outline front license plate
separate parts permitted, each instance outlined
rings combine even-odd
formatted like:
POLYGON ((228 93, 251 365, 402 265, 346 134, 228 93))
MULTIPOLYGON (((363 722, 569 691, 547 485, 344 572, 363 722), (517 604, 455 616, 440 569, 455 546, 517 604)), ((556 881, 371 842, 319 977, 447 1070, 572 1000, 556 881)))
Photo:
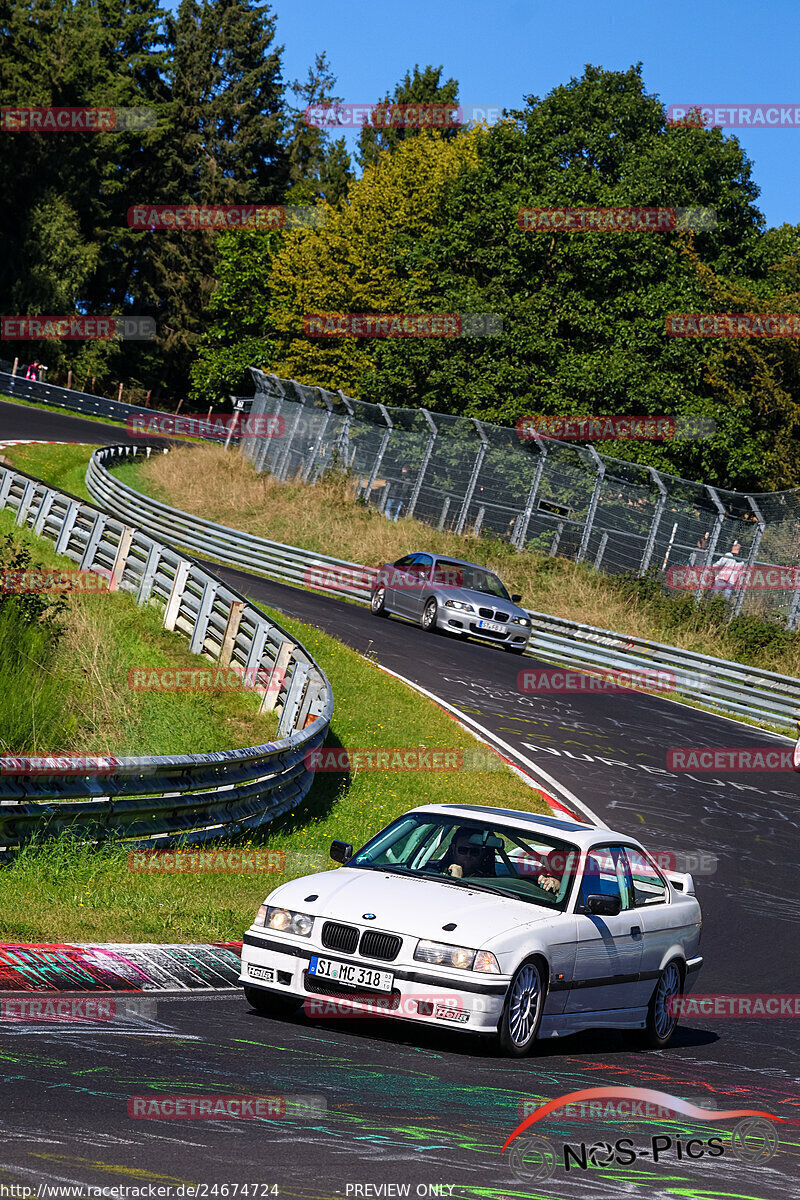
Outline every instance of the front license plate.
POLYGON ((274 981, 274 969, 251 964, 248 964, 248 972, 249 976, 267 981, 274 981))
POLYGON ((501 633, 506 632, 506 629, 504 625, 494 622, 482 620, 477 623, 481 629, 485 629, 489 631, 501 633))
POLYGON ((377 991, 390 992, 393 986, 393 973, 353 964, 346 964, 314 956, 309 961, 309 975, 326 978, 357 987, 366 987, 377 991))

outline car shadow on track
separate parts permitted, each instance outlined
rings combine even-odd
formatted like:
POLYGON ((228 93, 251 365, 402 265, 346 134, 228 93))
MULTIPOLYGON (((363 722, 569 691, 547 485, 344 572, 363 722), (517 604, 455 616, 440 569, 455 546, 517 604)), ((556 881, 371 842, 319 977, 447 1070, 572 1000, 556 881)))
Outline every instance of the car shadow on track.
MULTIPOLYGON (((406 1023, 396 1019, 378 1018, 307 1018, 301 1011, 295 1016, 280 1019, 277 1023, 310 1032, 316 1030, 321 1034, 345 1034, 360 1040, 449 1054, 463 1058, 494 1059, 504 1058, 493 1036, 472 1036, 444 1027, 406 1023)), ((635 1031, 625 1031, 597 1029, 557 1038, 538 1041, 528 1058, 532 1061, 568 1056, 572 1057, 655 1052, 637 1043, 635 1031)), ((719 1040, 719 1035, 711 1030, 678 1027, 669 1045, 662 1053, 711 1045, 719 1040)), ((255 1020, 273 1022, 277 1019, 250 1012, 248 1016, 255 1020)))

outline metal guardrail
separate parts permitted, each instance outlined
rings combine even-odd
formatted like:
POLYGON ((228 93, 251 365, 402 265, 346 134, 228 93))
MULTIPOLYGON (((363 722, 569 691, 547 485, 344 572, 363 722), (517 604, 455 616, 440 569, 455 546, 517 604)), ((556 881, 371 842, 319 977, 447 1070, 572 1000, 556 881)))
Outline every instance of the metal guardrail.
MULTIPOLYGON (((794 678, 565 619, 529 610, 534 633, 533 655, 544 660, 591 669, 614 669, 637 672, 647 669, 669 673, 670 689, 733 716, 746 715, 793 731, 800 716, 800 680, 794 678)), ((117 447, 102 448, 93 454, 85 479, 91 495, 122 519, 134 512, 152 528, 169 535, 173 540, 225 562, 293 583, 368 604, 375 569, 273 542, 204 520, 150 499, 112 477, 107 468, 113 461, 142 452, 140 447, 117 447)))
POLYGON ((0 508, 14 510, 17 523, 54 542, 56 551, 79 564, 81 569, 105 572, 141 606, 152 603, 164 609, 164 627, 187 635, 192 651, 242 674, 244 686, 262 693, 260 711, 279 712, 278 740, 264 745, 193 755, 116 758, 109 771, 100 766, 81 775, 64 772, 45 776, 31 769, 30 761, 4 759, 0 779, 0 862, 6 862, 34 834, 51 836, 68 829, 91 841, 118 835, 131 845, 148 846, 193 843, 252 830, 299 805, 311 785, 314 772, 307 770, 305 754, 323 744, 333 711, 333 694, 327 677, 307 652, 292 637, 204 567, 144 532, 9 466, 0 466, 0 508))
POLYGON ((119 445, 101 448, 92 454, 86 476, 86 484, 91 496, 109 512, 122 520, 144 522, 149 530, 177 545, 213 558, 220 562, 283 581, 368 602, 375 570, 365 566, 261 538, 184 512, 150 498, 116 479, 107 468, 116 461, 159 452, 151 447, 119 445))
MULTIPOLYGON (((0 394, 44 404, 83 415, 103 418, 121 422, 140 417, 149 420, 163 418, 181 420, 180 416, 157 409, 135 405, 38 381, 29 380, 21 376, 0 371, 0 394)), ((209 430, 202 434, 207 440, 224 442, 226 435, 209 430)), ((234 428, 230 439, 238 443, 239 437, 234 428)))

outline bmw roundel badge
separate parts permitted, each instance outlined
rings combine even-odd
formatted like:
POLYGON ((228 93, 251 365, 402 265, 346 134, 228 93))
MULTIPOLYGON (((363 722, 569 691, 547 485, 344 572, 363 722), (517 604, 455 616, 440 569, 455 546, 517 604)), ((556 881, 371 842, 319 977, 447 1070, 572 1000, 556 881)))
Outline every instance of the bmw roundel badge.
POLYGON ((375 914, 371 913, 366 913, 362 914, 363 919, 368 920, 374 920, 375 918, 375 914))

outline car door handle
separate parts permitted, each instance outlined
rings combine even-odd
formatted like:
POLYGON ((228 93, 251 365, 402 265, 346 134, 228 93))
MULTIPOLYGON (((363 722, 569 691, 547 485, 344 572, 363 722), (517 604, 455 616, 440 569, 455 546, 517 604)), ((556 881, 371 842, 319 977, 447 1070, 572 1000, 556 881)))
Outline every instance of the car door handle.
POLYGON ((632 926, 630 929, 630 933, 633 938, 637 938, 642 936, 642 931, 641 927, 637 926, 632 926))

